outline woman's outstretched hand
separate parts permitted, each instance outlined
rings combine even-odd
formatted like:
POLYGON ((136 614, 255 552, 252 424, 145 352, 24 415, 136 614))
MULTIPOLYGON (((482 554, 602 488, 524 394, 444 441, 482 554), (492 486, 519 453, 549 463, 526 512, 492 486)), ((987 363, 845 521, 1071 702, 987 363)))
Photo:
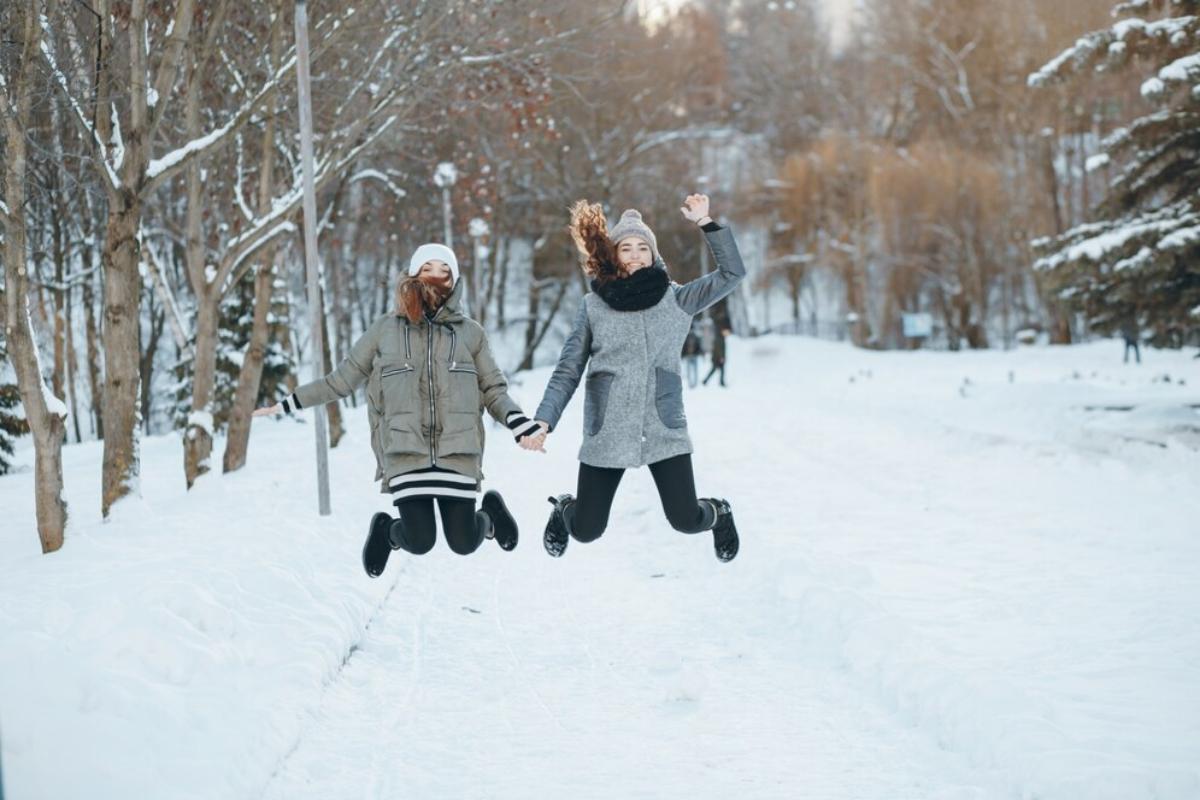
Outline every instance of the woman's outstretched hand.
POLYGON ((252 413, 252 417, 266 416, 271 415, 277 415, 283 413, 282 405, 278 403, 273 405, 256 409, 252 413))
POLYGON ((691 194, 685 198, 684 203, 680 210, 688 220, 698 225, 702 225, 712 221, 709 212, 709 199, 707 195, 701 194, 691 194))

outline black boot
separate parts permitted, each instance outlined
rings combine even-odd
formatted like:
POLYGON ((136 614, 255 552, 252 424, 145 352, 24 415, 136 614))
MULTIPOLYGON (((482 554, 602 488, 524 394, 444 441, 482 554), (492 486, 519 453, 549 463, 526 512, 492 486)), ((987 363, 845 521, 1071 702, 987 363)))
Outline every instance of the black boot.
POLYGON ((739 537, 733 517, 730 505, 726 500, 717 498, 704 498, 703 502, 711 503, 716 512, 716 518, 713 528, 713 538, 714 548, 717 558, 723 562, 731 561, 739 552, 739 537))
POLYGON ((519 533, 517 523, 507 508, 501 495, 492 489, 485 493, 481 503, 482 511, 489 517, 491 524, 491 532, 487 538, 494 538, 501 548, 506 551, 512 551, 517 546, 519 533))
POLYGON ((568 507, 576 501, 569 493, 555 497, 547 498, 554 507, 546 527, 543 542, 546 550, 552 557, 560 557, 565 553, 569 539, 569 525, 566 514, 568 507))
POLYGON ((393 522, 392 518, 386 512, 378 512, 372 517, 367 538, 362 551, 362 560, 365 571, 372 578, 379 577, 384 571, 390 552, 398 547, 392 543, 390 533, 393 522))

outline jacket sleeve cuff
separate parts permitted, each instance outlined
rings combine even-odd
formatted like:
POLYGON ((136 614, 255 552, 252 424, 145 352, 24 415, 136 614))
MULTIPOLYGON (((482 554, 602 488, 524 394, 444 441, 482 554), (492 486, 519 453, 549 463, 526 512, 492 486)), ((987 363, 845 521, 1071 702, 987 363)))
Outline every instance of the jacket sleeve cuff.
POLYGON ((294 392, 291 395, 283 400, 281 405, 285 413, 290 414, 301 409, 302 407, 300 401, 294 392))
POLYGON ((538 425, 518 411, 508 413, 506 420, 506 424, 513 433, 515 440, 519 442, 523 437, 535 434, 539 429, 538 425))
POLYGON ((714 220, 702 226, 701 229, 705 232, 715 232, 720 230, 724 227, 714 220))

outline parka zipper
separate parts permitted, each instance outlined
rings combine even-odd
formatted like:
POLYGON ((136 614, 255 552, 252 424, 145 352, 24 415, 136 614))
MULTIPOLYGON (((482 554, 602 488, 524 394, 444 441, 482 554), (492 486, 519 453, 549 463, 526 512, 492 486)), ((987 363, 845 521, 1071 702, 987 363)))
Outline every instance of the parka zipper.
POLYGON ((407 359, 411 360, 411 350, 409 337, 410 329, 409 323, 405 321, 404 333, 406 357, 407 359))
POLYGON ((450 372, 457 372, 477 374, 477 370, 473 367, 459 366, 455 360, 456 344, 456 332, 452 326, 447 326, 451 337, 451 347, 449 356, 447 360, 450 372))
POLYGON ((433 356, 433 324, 431 320, 428 324, 427 345, 427 358, 429 389, 430 423, 430 448, 431 466, 436 466, 435 444, 436 422, 436 412, 434 400, 434 394, 435 390, 434 381, 433 356))
POLYGON ((415 369, 410 365, 405 365, 405 366, 389 370, 382 372, 380 377, 383 378, 397 374, 412 371, 415 369))

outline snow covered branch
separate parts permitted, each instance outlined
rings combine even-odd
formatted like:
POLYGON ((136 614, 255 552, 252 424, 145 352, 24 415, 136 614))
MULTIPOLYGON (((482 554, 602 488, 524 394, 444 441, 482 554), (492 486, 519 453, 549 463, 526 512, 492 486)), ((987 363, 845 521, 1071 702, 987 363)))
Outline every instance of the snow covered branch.
POLYGON ((55 85, 61 93, 72 113, 70 115, 75 125, 79 128, 85 139, 89 140, 97 150, 99 163, 103 169, 99 171, 109 190, 115 191, 123 184, 110 161, 108 148, 85 114, 71 91, 66 77, 58 65, 51 45, 49 21, 43 13, 39 19, 44 36, 40 42, 40 50, 47 63, 55 85))

